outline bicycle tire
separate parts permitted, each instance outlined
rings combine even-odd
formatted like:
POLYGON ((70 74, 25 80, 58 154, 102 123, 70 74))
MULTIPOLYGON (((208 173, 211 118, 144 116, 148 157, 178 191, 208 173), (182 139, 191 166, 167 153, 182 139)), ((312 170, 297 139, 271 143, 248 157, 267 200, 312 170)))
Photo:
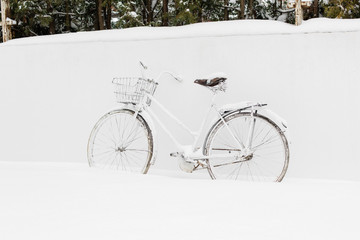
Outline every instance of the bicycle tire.
POLYGON ((208 171, 212 179, 224 179, 241 180, 265 182, 269 181, 282 182, 288 168, 289 160, 289 146, 286 137, 281 129, 270 119, 262 115, 255 113, 253 115, 249 112, 237 112, 224 116, 224 122, 220 118, 211 128, 204 142, 203 153, 206 157, 212 154, 233 154, 232 157, 219 159, 208 159, 208 171), (253 136, 253 141, 249 156, 249 160, 234 161, 234 152, 237 151, 240 156, 241 152, 237 147, 234 138, 230 134, 227 128, 224 124, 225 121, 228 126, 231 130, 238 141, 245 142, 249 132, 247 126, 252 118, 255 119, 253 136))
POLYGON ((93 128, 88 141, 87 152, 88 161, 90 167, 96 167, 141 173, 146 174, 150 167, 151 160, 153 156, 153 137, 151 129, 143 117, 139 113, 135 118, 134 116, 135 112, 129 109, 119 109, 109 112, 100 118, 93 128))

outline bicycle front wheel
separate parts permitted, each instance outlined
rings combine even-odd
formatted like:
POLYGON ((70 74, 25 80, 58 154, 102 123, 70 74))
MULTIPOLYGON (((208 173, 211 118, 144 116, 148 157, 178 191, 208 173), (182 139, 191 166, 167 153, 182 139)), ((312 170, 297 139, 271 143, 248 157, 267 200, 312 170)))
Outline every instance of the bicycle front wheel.
POLYGON ((135 117, 135 112, 128 109, 119 109, 106 114, 98 121, 93 129, 89 138, 87 151, 88 159, 90 167, 95 167, 119 170, 147 174, 153 154, 153 138, 151 130, 143 117, 139 114, 135 117))
POLYGON ((252 114, 248 112, 238 112, 225 117, 224 121, 220 120, 212 127, 204 143, 204 155, 209 156, 223 156, 218 158, 209 158, 208 162, 209 164, 208 170, 210 175, 213 179, 227 179, 266 182, 271 181, 280 182, 284 177, 288 167, 289 159, 289 149, 287 140, 284 134, 281 130, 273 121, 266 117, 258 114, 252 114), (247 148, 245 152, 241 152, 239 145, 241 144, 247 148), (249 139, 249 135, 252 135, 252 140, 249 144, 249 139), (254 127, 251 132, 251 125, 254 127))

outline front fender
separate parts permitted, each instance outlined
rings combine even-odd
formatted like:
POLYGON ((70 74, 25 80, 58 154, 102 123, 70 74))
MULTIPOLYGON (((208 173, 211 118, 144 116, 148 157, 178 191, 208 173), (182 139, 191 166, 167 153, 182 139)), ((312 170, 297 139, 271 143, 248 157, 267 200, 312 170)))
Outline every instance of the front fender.
POLYGON ((158 149, 157 138, 157 132, 153 121, 150 115, 145 111, 141 111, 139 114, 141 115, 148 124, 150 129, 152 133, 153 139, 153 156, 151 160, 151 165, 154 165, 155 161, 156 161, 158 149))
MULTIPOLYGON (((149 127, 150 128, 153 139, 153 155, 151 161, 152 166, 155 162, 157 155, 158 150, 157 138, 157 134, 155 126, 151 117, 146 111, 140 111, 138 114, 145 120, 149 127)), ((120 106, 110 109, 109 112, 112 111, 120 109, 127 109, 135 112, 138 111, 137 106, 132 104, 121 104, 120 106)))

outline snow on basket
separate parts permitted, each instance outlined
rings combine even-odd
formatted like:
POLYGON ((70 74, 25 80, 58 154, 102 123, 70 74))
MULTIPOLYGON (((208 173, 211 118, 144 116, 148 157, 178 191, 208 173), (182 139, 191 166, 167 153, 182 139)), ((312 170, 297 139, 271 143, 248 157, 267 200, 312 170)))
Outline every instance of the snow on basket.
POLYGON ((117 102, 122 103, 128 104, 129 103, 134 104, 138 104, 144 101, 149 107, 151 103, 150 98, 146 97, 146 94, 154 95, 157 85, 155 81, 151 79, 147 79, 139 77, 118 77, 113 79, 112 83, 115 85, 115 93, 117 102))

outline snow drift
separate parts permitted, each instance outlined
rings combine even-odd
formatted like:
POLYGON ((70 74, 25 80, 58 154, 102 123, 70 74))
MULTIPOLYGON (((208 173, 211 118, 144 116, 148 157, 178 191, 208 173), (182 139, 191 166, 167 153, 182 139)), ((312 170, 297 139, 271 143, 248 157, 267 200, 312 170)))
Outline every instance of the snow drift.
POLYGON ((230 240, 244 239, 249 240, 318 240, 359 239, 360 233, 357 220, 360 213, 359 203, 360 199, 360 182, 289 180, 280 184, 201 180, 129 174, 88 168, 85 164, 38 163, 10 163, 0 162, 0 212, 1 238, 8 240, 49 240, 78 239, 97 240, 101 239, 112 240, 124 239, 129 240, 164 240, 169 239, 180 240, 187 239, 196 240, 200 239, 213 240, 223 239, 230 240))
MULTIPOLYGON (((291 159, 287 177, 331 178, 360 180, 360 157, 357 140, 360 133, 359 121, 360 117, 358 105, 359 95, 360 20, 339 20, 317 19, 306 22, 300 27, 269 21, 238 21, 197 24, 183 27, 161 28, 140 28, 60 35, 13 40, 0 46, 1 85, 0 92, 0 140, 2 161, 40 161, 85 162, 87 139, 94 124, 109 109, 116 107, 111 82, 114 76, 139 76, 138 61, 142 60, 150 67, 149 74, 155 77, 162 70, 169 70, 181 74, 185 81, 182 85, 168 77, 162 78, 156 96, 183 121, 194 129, 199 126, 211 96, 209 91, 192 83, 194 79, 215 72, 225 72, 228 76, 228 92, 218 98, 220 103, 231 103, 245 100, 267 102, 270 108, 288 121, 291 131, 291 159)), ((167 155, 176 150, 165 134, 159 130, 158 137, 160 147, 155 168, 177 169, 177 163, 167 155)), ((169 121, 169 126, 179 135, 184 143, 190 138, 169 121)), ((162 116, 157 107, 153 109, 162 116)))

